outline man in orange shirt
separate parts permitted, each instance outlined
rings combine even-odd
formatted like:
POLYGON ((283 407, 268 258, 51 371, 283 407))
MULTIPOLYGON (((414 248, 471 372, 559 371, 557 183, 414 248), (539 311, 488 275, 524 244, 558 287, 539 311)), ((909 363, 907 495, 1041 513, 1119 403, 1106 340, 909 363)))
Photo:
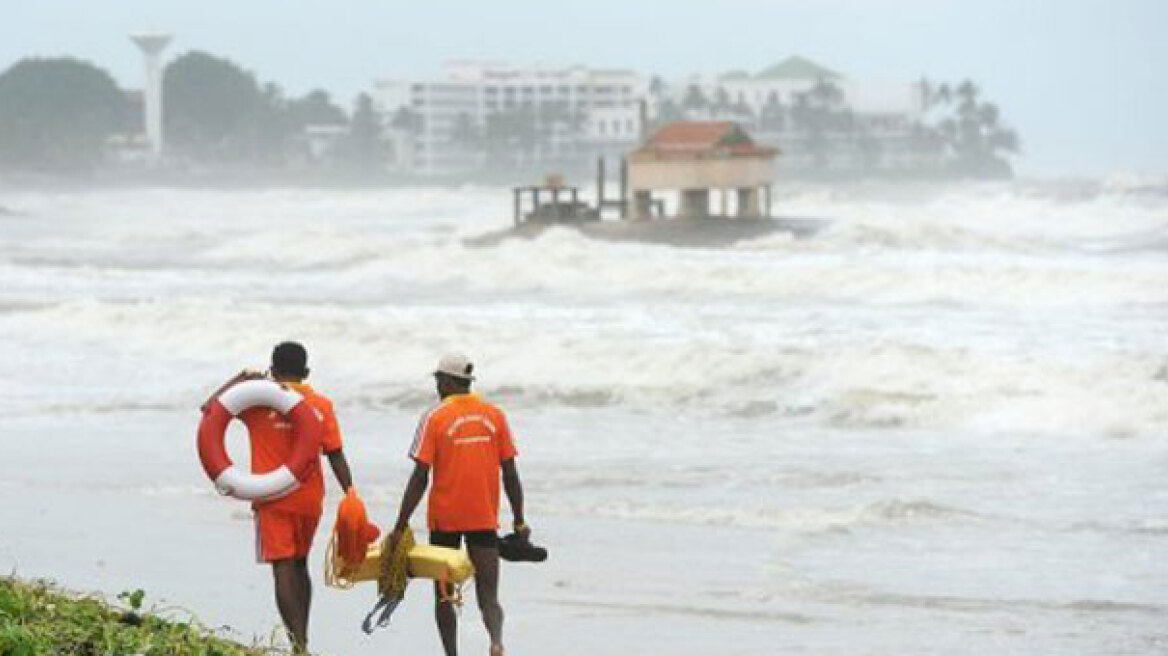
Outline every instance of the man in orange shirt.
MULTIPOLYGON (((281 498, 252 503, 255 517, 257 561, 272 564, 277 607, 297 653, 307 653, 307 633, 311 594, 311 583, 306 562, 317 526, 323 513, 324 483, 318 459, 308 478, 293 492, 281 498)), ((351 473, 342 449, 342 440, 332 402, 303 382, 309 374, 306 351, 300 343, 284 342, 273 348, 269 373, 272 379, 299 393, 313 407, 325 428, 321 449, 343 491, 347 492, 352 484, 351 473)), ((260 407, 247 410, 239 416, 249 430, 252 473, 260 474, 275 470, 285 463, 292 450, 294 434, 287 418, 274 410, 260 407)), ((216 395, 239 381, 261 376, 243 373, 227 383, 216 395)))
MULTIPOLYGON (((447 355, 441 359, 434 374, 440 402, 424 415, 418 427, 409 455, 416 464, 404 493, 398 518, 390 538, 391 544, 395 545, 408 525, 410 517, 426 491, 432 469, 435 480, 428 501, 428 524, 431 544, 458 549, 464 537, 474 567, 476 596, 491 643, 491 656, 503 655, 502 635, 503 611, 498 600, 499 555, 497 534, 501 477, 512 510, 515 532, 525 536, 531 532, 524 522, 522 488, 515 460, 517 454, 506 418, 501 409, 469 392, 473 377, 473 365, 464 355, 447 355)), ((449 656, 457 655, 457 618, 451 603, 443 601, 440 588, 436 584, 436 620, 445 652, 449 656)))

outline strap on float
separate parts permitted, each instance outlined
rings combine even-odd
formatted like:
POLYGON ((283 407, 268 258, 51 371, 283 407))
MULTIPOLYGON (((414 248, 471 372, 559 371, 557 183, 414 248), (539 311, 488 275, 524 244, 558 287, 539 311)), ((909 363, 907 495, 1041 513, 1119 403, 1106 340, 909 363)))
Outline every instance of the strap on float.
POLYGON ((341 589, 351 589, 355 583, 347 579, 337 570, 336 557, 336 533, 330 535, 326 550, 324 564, 324 582, 326 586, 341 589))
POLYGON ((402 597, 393 598, 382 596, 363 621, 361 627, 364 633, 371 635, 375 630, 389 626, 391 615, 403 599, 402 597))
POLYGON ((465 581, 461 584, 455 584, 450 581, 446 575, 442 579, 436 582, 439 592, 439 601, 442 603, 450 603, 456 607, 461 608, 463 601, 463 590, 465 586, 465 581))

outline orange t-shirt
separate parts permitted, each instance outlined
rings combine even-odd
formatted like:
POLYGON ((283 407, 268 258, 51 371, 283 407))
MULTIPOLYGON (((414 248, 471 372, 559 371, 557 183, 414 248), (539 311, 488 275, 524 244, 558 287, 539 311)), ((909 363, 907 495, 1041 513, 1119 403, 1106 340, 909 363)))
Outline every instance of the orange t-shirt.
MULTIPOLYGON (((260 407, 247 410, 239 416, 249 431, 251 450, 251 469, 253 473, 262 474, 275 470, 285 463, 292 450, 294 436, 291 424, 286 417, 272 409, 260 407)), ((323 511, 324 485, 319 459, 313 461, 311 473, 298 489, 286 496, 272 501, 253 503, 253 508, 273 509, 300 515, 320 515, 323 511)), ((342 448, 341 436, 331 401, 305 384, 286 383, 287 386, 303 396, 324 423, 323 452, 331 452, 342 448)))
POLYGON ((500 409, 472 394, 450 396, 426 413, 419 424, 409 455, 414 460, 431 466, 433 482, 429 495, 428 510, 428 525, 431 530, 460 531, 495 530, 498 526, 501 463, 515 457, 517 453, 506 418, 500 409))

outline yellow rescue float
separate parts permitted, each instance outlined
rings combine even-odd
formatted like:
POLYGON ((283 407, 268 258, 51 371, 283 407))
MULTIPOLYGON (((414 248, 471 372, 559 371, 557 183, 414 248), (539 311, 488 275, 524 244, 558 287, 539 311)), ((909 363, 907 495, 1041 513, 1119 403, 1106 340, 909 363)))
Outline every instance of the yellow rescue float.
POLYGON ((348 589, 361 582, 377 581, 380 600, 361 626, 368 633, 388 623, 390 615, 404 597, 410 578, 424 578, 436 581, 441 587, 444 600, 461 605, 463 584, 474 575, 474 566, 463 550, 416 543, 412 531, 407 529, 391 554, 388 535, 378 543, 379 530, 368 521, 365 507, 354 489, 350 489, 338 508, 337 518, 327 549, 324 566, 324 583, 331 588, 348 589), (373 619, 380 611, 380 617, 373 619))

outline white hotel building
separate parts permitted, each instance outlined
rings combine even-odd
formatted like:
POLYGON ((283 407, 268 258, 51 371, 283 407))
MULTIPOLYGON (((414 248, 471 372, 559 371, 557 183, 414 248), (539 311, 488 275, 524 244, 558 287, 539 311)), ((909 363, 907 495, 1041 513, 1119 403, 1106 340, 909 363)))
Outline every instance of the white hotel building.
POLYGON ((647 78, 630 71, 589 69, 578 65, 564 68, 517 67, 495 62, 465 60, 448 62, 438 79, 383 79, 376 84, 375 101, 387 124, 394 151, 394 169, 437 177, 484 168, 488 149, 466 133, 482 136, 489 134, 489 117, 525 110, 531 115, 559 117, 537 119, 535 128, 542 134, 537 142, 516 150, 516 166, 537 168, 582 166, 599 155, 620 155, 638 143, 641 137, 640 101, 647 96, 647 78), (394 125, 394 118, 405 110, 417 120, 408 126, 394 125))
MULTIPOLYGON (((853 115, 856 132, 880 146, 881 154, 880 169, 892 170, 920 167, 922 154, 913 149, 911 134, 914 125, 926 118, 927 107, 919 84, 904 82, 881 82, 852 79, 805 58, 793 56, 757 72, 735 71, 714 76, 695 75, 669 84, 669 97, 681 106, 689 86, 699 87, 711 103, 720 91, 731 104, 749 108, 749 114, 744 116, 729 108, 722 113, 713 110, 685 112, 687 118, 731 120, 743 123, 760 144, 779 147, 782 153, 778 159, 778 170, 783 171, 808 169, 812 164, 805 136, 795 129, 789 113, 804 95, 822 81, 832 84, 840 93, 839 104, 853 115), (771 99, 782 105, 788 113, 783 129, 775 130, 761 124, 760 118, 771 99)), ((850 137, 840 134, 830 136, 829 168, 848 169, 860 165, 858 153, 850 137)))
POLYGON ((779 171, 797 172, 818 168, 816 152, 827 150, 827 169, 846 171, 871 166, 888 171, 919 169, 936 156, 917 148, 913 131, 928 112, 918 84, 906 82, 883 83, 855 80, 796 55, 754 73, 739 71, 714 75, 695 75, 665 83, 652 90, 649 77, 625 70, 603 70, 574 66, 557 68, 538 66, 520 67, 491 61, 461 60, 447 62, 440 76, 412 79, 382 79, 375 84, 375 100, 392 146, 391 168, 402 173, 436 177, 495 172, 522 175, 537 172, 573 173, 590 170, 598 156, 621 157, 636 147, 645 135, 643 123, 656 121, 663 102, 670 100, 680 111, 679 119, 736 121, 748 130, 759 144, 780 147, 779 171), (853 129, 832 133, 817 147, 792 119, 792 109, 821 81, 830 83, 839 93, 839 108, 851 116, 853 129), (777 100, 787 116, 779 127, 763 120, 767 106, 777 100), (704 108, 685 107, 685 99, 691 86, 700 89, 709 104, 704 108), (880 151, 878 164, 864 160, 874 149, 880 151), (500 128, 500 118, 509 119, 508 126, 500 128), (411 120, 399 120, 404 111, 411 120), (721 96, 728 104, 714 103, 721 96))

